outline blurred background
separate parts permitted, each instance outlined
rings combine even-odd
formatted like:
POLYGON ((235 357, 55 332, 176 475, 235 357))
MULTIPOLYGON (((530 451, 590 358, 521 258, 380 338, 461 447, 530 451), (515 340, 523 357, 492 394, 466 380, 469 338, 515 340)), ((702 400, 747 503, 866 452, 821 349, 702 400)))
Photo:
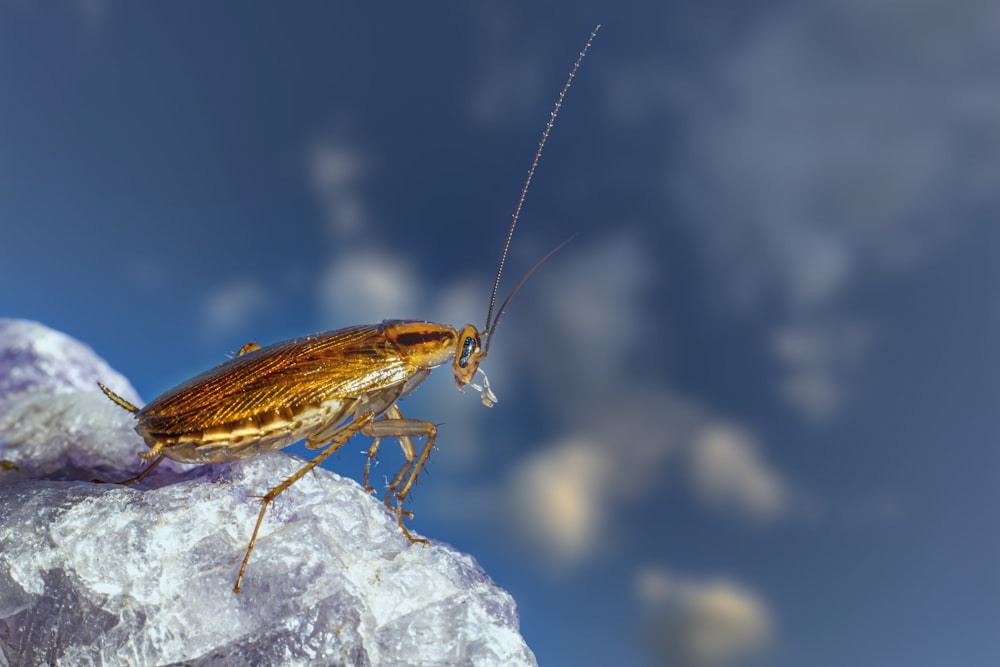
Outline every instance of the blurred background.
MULTIPOLYGON (((603 27, 566 100, 532 186, 508 261, 504 293, 538 257, 571 235, 579 236, 532 277, 510 306, 484 367, 501 401, 491 410, 456 392, 449 370, 439 371, 401 406, 405 415, 440 423, 439 447, 413 498, 416 531, 470 553, 518 601, 523 633, 542 665, 1000 665, 1000 457, 997 445, 1000 203, 1000 5, 984 0, 763 2, 343 3, 134 3, 82 0, 65 4, 0 1, 0 316, 36 319, 88 343, 127 377, 147 400, 255 341, 264 343, 392 317, 481 325, 506 226, 551 106, 591 28, 603 27)), ((358 440, 330 467, 359 478, 367 442, 358 440)), ((400 453, 386 446, 378 475, 395 472, 400 453)))

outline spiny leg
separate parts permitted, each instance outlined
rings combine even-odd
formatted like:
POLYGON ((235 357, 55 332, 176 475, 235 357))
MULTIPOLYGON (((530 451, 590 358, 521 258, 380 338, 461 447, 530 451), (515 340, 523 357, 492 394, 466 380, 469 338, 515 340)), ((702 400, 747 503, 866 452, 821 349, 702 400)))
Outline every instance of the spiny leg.
POLYGON ((436 435, 436 428, 432 424, 427 423, 434 431, 427 433, 427 440, 418 458, 412 464, 408 462, 402 468, 394 481, 390 485, 386 498, 387 502, 390 494, 394 492, 396 499, 396 511, 398 523, 405 536, 413 542, 421 542, 428 545, 428 540, 421 538, 416 538, 411 535, 403 523, 404 515, 411 520, 413 516, 412 512, 402 510, 402 504, 427 461, 434 446, 436 435), (404 484, 399 489, 399 483, 408 469, 409 471, 404 484))
MULTIPOLYGON (((372 436, 374 440, 368 451, 363 478, 364 487, 367 493, 373 493, 374 489, 369 485, 369 476, 371 464, 373 459, 377 459, 377 454, 382 437, 380 436, 372 436)), ((407 434, 397 436, 404 455, 407 461, 412 461, 414 456, 414 450, 412 438, 407 434)), ((409 421, 404 419, 398 406, 394 404, 387 409, 385 413, 388 421, 409 421)))
POLYGON ((405 536, 412 542, 428 543, 427 539, 414 537, 404 525, 404 518, 412 518, 412 513, 402 509, 402 504, 427 460, 434 445, 437 430, 434 424, 422 420, 404 419, 398 409, 394 405, 391 417, 371 423, 362 429, 363 434, 374 438, 395 437, 400 440, 406 461, 389 486, 384 499, 386 506, 396 514, 398 524, 405 536), (412 438, 416 436, 425 436, 427 440, 419 456, 414 458, 415 451, 412 446, 412 438), (396 499, 394 508, 391 502, 394 495, 396 499))
POLYGON ((373 459, 376 459, 376 457, 381 439, 380 437, 375 437, 368 451, 363 476, 363 484, 364 488, 367 493, 373 493, 375 489, 369 485, 369 476, 371 464, 373 459))
POLYGON ((260 511, 247 548, 233 591, 239 593, 242 580, 245 574, 246 569, 268 506, 276 497, 316 467, 341 447, 355 434, 360 431, 374 419, 373 413, 369 413, 344 426, 340 434, 332 441, 330 445, 286 480, 263 496, 260 511))
POLYGON ((397 505, 403 501, 407 496, 418 475, 422 470, 428 459, 435 444, 436 436, 436 427, 428 423, 433 430, 427 434, 427 440, 418 458, 409 468, 409 473, 402 488, 398 488, 395 481, 389 488, 395 490, 395 494, 397 499, 397 505))

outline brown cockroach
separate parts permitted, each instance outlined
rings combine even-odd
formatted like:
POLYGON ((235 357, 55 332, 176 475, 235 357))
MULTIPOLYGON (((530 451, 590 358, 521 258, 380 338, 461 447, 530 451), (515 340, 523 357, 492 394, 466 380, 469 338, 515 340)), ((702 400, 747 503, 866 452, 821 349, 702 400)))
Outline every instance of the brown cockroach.
POLYGON ((516 206, 505 241, 491 295, 485 326, 481 330, 470 324, 458 330, 451 326, 423 321, 385 321, 380 324, 356 326, 279 343, 263 348, 255 343, 246 344, 234 358, 164 393, 140 409, 99 383, 101 389, 111 400, 137 417, 137 431, 151 450, 139 455, 148 465, 139 475, 121 484, 139 482, 165 458, 184 463, 206 464, 241 459, 280 449, 304 438, 307 448, 324 450, 265 496, 233 589, 238 593, 268 505, 279 495, 358 433, 373 438, 364 470, 364 489, 374 492, 367 479, 382 438, 398 439, 406 461, 389 484, 383 502, 395 514, 400 528, 409 541, 427 543, 426 539, 411 535, 403 521, 413 515, 401 507, 433 449, 438 429, 429 421, 404 418, 397 404, 436 368, 450 361, 459 392, 468 386, 479 392, 483 404, 490 408, 497 400, 480 365, 486 357, 499 321, 507 305, 529 276, 564 244, 547 253, 522 278, 496 311, 496 296, 509 245, 532 178, 560 107, 581 63, 600 27, 596 26, 580 52, 561 91, 543 133, 516 206), (424 436, 425 442, 418 456, 412 440, 424 436), (481 385, 473 380, 482 375, 481 385))

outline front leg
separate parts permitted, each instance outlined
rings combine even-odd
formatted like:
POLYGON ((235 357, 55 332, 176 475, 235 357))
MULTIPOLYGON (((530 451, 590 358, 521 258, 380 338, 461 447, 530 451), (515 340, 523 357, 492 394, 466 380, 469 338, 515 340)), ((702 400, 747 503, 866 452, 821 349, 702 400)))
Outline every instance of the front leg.
POLYGON ((402 467, 389 485, 384 500, 386 506, 396 514, 398 524, 406 537, 413 542, 429 543, 426 539, 412 536, 404 524, 404 517, 412 518, 412 513, 402 509, 402 504, 427 461, 436 439, 437 430, 435 425, 425 420, 404 419, 397 406, 394 405, 386 411, 387 418, 369 423, 362 427, 361 433, 375 439, 369 451, 369 458, 365 468, 365 489, 372 490, 368 485, 368 470, 371 459, 375 456, 380 440, 385 437, 396 437, 399 441, 406 460, 402 467), (419 455, 415 457, 412 437, 426 436, 426 441, 419 455), (395 508, 390 502, 395 495, 395 508))

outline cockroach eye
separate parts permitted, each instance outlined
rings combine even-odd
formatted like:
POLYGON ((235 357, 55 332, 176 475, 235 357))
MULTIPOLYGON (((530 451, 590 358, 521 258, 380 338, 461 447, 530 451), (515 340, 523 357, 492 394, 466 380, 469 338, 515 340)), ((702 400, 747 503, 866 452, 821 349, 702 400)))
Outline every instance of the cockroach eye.
POLYGON ((468 335, 463 342, 462 350, 458 362, 459 367, 465 368, 470 358, 478 346, 476 339, 468 335))

